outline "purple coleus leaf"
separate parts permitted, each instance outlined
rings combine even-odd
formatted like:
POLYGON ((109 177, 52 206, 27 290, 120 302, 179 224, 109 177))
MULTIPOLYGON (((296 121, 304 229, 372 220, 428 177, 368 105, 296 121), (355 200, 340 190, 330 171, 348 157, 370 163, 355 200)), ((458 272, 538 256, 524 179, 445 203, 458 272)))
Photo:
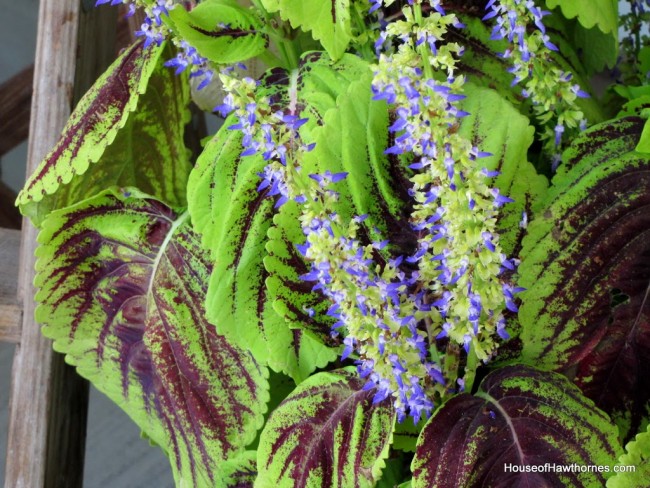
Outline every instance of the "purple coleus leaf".
POLYGON ((585 472, 580 469, 570 471, 571 465, 597 465, 612 468, 622 450, 618 442, 616 429, 607 416, 600 410, 563 376, 522 365, 513 365, 496 370, 486 377, 475 395, 465 394, 454 397, 437 410, 421 432, 412 464, 413 488, 446 487, 491 487, 496 488, 531 487, 604 486, 605 473, 596 471, 585 472))
POLYGON ((126 411, 145 433, 169 455, 177 485, 224 486, 225 479, 232 475, 222 464, 225 459, 240 456, 246 445, 253 441, 260 426, 268 397, 267 373, 248 352, 230 344, 205 318, 204 302, 211 266, 208 253, 203 250, 186 213, 181 214, 133 189, 121 192, 110 190, 72 207, 51 213, 44 222, 39 238, 36 284, 38 288, 36 318, 43 326, 43 333, 54 340, 54 349, 63 353, 79 372, 126 411))
POLYGON ((523 294, 519 317, 522 328, 523 357, 527 362, 564 373, 575 381, 585 394, 617 421, 623 438, 628 438, 638 430, 647 411, 650 400, 650 376, 646 373, 650 358, 650 209, 650 157, 634 151, 644 125, 644 119, 629 117, 599 125, 581 134, 563 156, 563 161, 546 198, 529 227, 529 233, 523 244, 519 284, 529 290, 523 294))
POLYGON ((258 450, 257 464, 259 473, 256 485, 282 488, 305 487, 346 487, 373 486, 380 476, 390 445, 395 418, 395 411, 389 399, 373 404, 374 389, 362 390, 365 383, 352 369, 344 369, 314 375, 303 382, 273 411, 261 435, 258 450))

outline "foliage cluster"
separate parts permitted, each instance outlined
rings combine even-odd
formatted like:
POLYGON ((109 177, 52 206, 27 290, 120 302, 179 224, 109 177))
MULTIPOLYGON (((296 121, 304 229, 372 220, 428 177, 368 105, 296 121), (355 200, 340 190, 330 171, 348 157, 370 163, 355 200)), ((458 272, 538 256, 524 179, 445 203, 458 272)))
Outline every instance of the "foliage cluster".
POLYGON ((177 486, 264 487, 640 486, 650 478, 650 374, 650 83, 650 48, 640 26, 649 18, 647 2, 632 0, 630 13, 619 18, 617 0, 328 0, 134 0, 98 0, 145 11, 139 42, 126 49, 79 103, 56 146, 25 185, 16 203, 38 228, 36 319, 69 363, 123 409, 169 457, 177 486), (226 119, 194 158, 185 141, 193 98, 226 119), (599 94, 590 81, 606 69, 611 85, 599 94), (621 25, 631 32, 619 51, 618 30, 621 25), (635 473, 616 473, 618 466, 635 465, 635 473), (507 471, 506 465, 548 468, 507 471))

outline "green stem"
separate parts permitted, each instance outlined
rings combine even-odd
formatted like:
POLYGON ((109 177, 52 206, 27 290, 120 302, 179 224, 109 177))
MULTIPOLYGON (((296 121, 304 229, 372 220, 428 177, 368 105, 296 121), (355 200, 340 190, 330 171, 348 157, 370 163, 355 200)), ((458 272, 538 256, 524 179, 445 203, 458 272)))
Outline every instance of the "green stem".
MULTIPOLYGON (((431 64, 429 60, 429 52, 428 48, 427 43, 423 43, 418 47, 418 51, 421 57, 424 70, 425 78, 429 79, 433 78, 433 70, 431 64)), ((422 9, 419 2, 414 4, 413 8, 414 18, 417 25, 420 26, 423 24, 423 18, 422 9)))
POLYGON ((475 352, 475 348, 472 346, 468 355, 467 359, 467 363, 465 367, 464 382, 465 389, 467 392, 471 392, 476 375, 476 370, 479 364, 479 360, 475 352))

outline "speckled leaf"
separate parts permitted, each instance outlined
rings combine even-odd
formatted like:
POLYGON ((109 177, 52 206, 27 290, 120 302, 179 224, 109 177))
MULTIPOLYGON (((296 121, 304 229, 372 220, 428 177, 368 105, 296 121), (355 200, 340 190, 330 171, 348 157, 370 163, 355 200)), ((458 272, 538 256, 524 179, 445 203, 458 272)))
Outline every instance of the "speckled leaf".
POLYGON ((466 99, 463 104, 463 109, 471 114, 463 120, 459 132, 483 151, 490 152, 492 156, 480 159, 478 163, 491 170, 497 170, 502 173, 493 180, 494 186, 498 187, 502 194, 507 195, 516 201, 501 208, 498 226, 501 244, 505 253, 510 256, 516 256, 520 251, 525 229, 519 226, 524 210, 531 218, 533 206, 544 193, 548 184, 546 178, 538 174, 533 166, 527 159, 527 151, 533 141, 534 131, 527 118, 519 113, 515 108, 494 90, 476 87, 468 84, 465 88, 466 99))
POLYGON ((28 180, 18 197, 17 204, 22 207, 29 203, 39 202, 47 195, 53 194, 62 185, 68 184, 75 176, 84 174, 91 163, 96 163, 101 157, 107 146, 113 142, 118 132, 126 123, 130 113, 136 109, 140 96, 145 92, 149 80, 157 65, 164 48, 155 45, 145 49, 141 41, 128 48, 95 83, 91 89, 83 96, 67 123, 60 139, 52 151, 48 154, 28 180))
POLYGON ((247 60, 260 54, 267 48, 268 40, 266 35, 261 30, 261 24, 254 13, 238 4, 237 0, 205 0, 189 11, 181 4, 169 12, 172 28, 183 39, 196 49, 201 55, 218 64, 230 64, 247 60))
POLYGON ((437 410, 424 429, 419 439, 416 454, 411 467, 414 473, 412 488, 453 487, 473 488, 489 486, 493 488, 532 487, 564 488, 569 486, 601 488, 604 484, 604 474, 596 472, 561 473, 557 472, 506 472, 506 465, 517 466, 554 465, 569 466, 573 464, 613 466, 621 450, 615 428, 604 413, 597 409, 590 400, 582 396, 579 390, 561 375, 537 370, 524 365, 513 365, 495 371, 484 378, 476 395, 464 394, 454 397, 437 410))
MULTIPOLYGON (((209 320, 216 325, 218 330, 236 343, 252 351, 258 360, 301 381, 317 367, 321 367, 336 358, 336 351, 321 344, 313 336, 295 328, 301 324, 287 323, 273 308, 274 295, 268 292, 266 281, 269 274, 263 264, 267 234, 275 213, 274 200, 256 191, 260 181, 258 175, 266 164, 259 155, 241 158, 241 135, 226 129, 231 124, 227 121, 225 126, 206 147, 191 175, 188 188, 189 208, 195 228, 203 235, 202 242, 215 258, 215 269, 211 279, 206 305, 209 320)), ((305 138, 316 125, 325 111, 335 106, 337 95, 359 71, 367 69, 367 64, 349 55, 334 65, 326 57, 313 53, 304 60, 304 65, 294 78, 295 84, 289 85, 290 76, 283 70, 275 70, 264 77, 263 88, 269 91, 274 104, 284 108, 291 90, 311 122, 302 128, 305 138)), ((319 337, 329 337, 329 325, 321 331, 319 337)))
MULTIPOLYGON (((38 226, 50 211, 71 205, 94 195, 111 186, 136 187, 172 206, 186 206, 185 198, 187 181, 191 170, 190 153, 184 142, 185 125, 190 121, 189 100, 189 87, 187 75, 176 76, 173 70, 163 66, 165 60, 175 55, 171 48, 165 48, 158 60, 146 86, 146 92, 136 99, 137 109, 127 118, 123 127, 118 130, 114 140, 105 147, 87 148, 93 151, 93 160, 97 162, 89 171, 78 173, 66 184, 59 186, 54 194, 43 196, 42 200, 28 202, 21 207, 23 212, 38 226)), ((123 90, 121 77, 110 80, 114 91, 123 90)), ((93 117, 88 111, 85 117, 93 117)))
POLYGON ((333 487, 348 488, 372 486, 380 476, 392 437, 395 413, 389 398, 373 406, 374 390, 361 390, 365 382, 351 370, 346 369, 314 375, 301 384, 279 406, 271 415, 261 435, 257 462, 259 473, 256 486, 284 488, 328 488, 333 487))
POLYGON ((565 17, 570 19, 575 18, 586 28, 590 28, 597 26, 603 33, 612 33, 617 37, 618 23, 618 0, 546 0, 546 4, 548 8, 553 9, 559 6, 562 13, 565 17))
POLYGON ((249 450, 236 457, 226 460, 220 467, 223 473, 223 480, 219 488, 253 488, 257 475, 257 470, 256 461, 257 455, 256 451, 249 450))
POLYGON ((66 354, 66 360, 129 414, 147 436, 169 455, 176 482, 180 486, 221 486, 223 460, 238 455, 256 436, 268 398, 267 373, 249 353, 229 343, 205 319, 203 306, 211 264, 190 224, 188 213, 179 214, 163 204, 130 189, 134 196, 127 197, 113 189, 69 208, 50 213, 39 236, 36 286, 40 288, 37 294, 36 320, 44 326, 43 333, 54 341, 54 349, 66 354))
POLYGON ((644 125, 644 119, 629 117, 596 126, 581 134, 563 156, 564 163, 559 169, 523 244, 520 285, 528 289, 522 296, 523 304, 518 315, 522 328, 523 358, 531 364, 563 372, 576 381, 586 395, 594 400, 597 406, 614 416, 621 425, 623 437, 637 430, 650 400, 650 376, 646 373, 650 358, 650 300, 648 296, 650 275, 650 157, 634 151, 644 125))
POLYGON ((288 20, 292 27, 311 32, 312 36, 319 41, 333 59, 339 59, 345 52, 352 38, 352 34, 350 6, 351 0, 261 0, 265 9, 270 12, 278 12, 283 20, 288 20))
POLYGON ((607 488, 638 488, 650 486, 650 425, 647 430, 638 434, 635 439, 629 442, 625 447, 625 453, 619 459, 618 466, 626 470, 616 474, 607 481, 607 488))

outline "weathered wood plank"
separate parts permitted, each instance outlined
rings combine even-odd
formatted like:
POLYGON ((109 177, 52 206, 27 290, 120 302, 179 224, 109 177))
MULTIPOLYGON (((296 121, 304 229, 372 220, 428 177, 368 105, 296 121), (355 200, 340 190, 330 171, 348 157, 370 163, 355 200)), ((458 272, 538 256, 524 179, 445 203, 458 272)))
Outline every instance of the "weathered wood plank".
MULTIPOLYGON (((37 230, 26 220, 23 225, 18 291, 23 311, 21 337, 16 349, 13 367, 5 480, 5 488, 78 487, 82 485, 88 386, 64 361, 63 356, 53 353, 50 342, 40 334, 40 328, 34 321, 34 257, 37 230)), ((91 9, 93 2, 84 2, 89 12, 84 13, 80 0, 41 0, 40 7, 27 166, 27 174, 31 173, 57 140, 76 99, 105 66, 104 62, 113 50, 112 38, 107 41, 100 36, 114 28, 115 12, 111 9, 91 9)))
POLYGON ((22 142, 27 139, 29 126, 31 97, 33 81, 33 65, 24 69, 0 85, 0 157, 1 157, 22 142))
POLYGON ((22 314, 17 298, 18 266, 20 250, 20 231, 0 228, 0 270, 3 270, 0 274, 0 341, 5 342, 17 343, 20 338, 22 314))

